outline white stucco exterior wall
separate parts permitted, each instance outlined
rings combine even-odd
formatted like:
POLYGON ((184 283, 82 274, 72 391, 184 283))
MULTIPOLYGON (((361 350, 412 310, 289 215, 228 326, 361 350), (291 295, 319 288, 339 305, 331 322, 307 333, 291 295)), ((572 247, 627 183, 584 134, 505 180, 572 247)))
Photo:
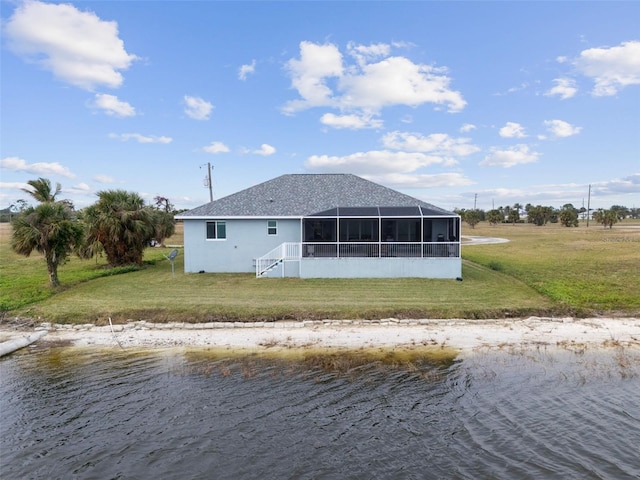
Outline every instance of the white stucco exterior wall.
POLYGON ((454 279, 462 276, 460 258, 440 257, 431 257, 427 258, 344 258, 322 259, 303 259, 300 265, 300 277, 305 278, 427 278, 454 279))
POLYGON ((210 220, 226 221, 226 239, 210 240, 206 239, 206 220, 200 219, 184 219, 184 234, 185 252, 184 265, 185 273, 212 272, 227 272, 231 273, 250 272, 255 272, 254 259, 266 254, 274 248, 285 242, 301 242, 301 224, 299 219, 229 219, 222 218, 210 220), (268 220, 277 220, 277 235, 268 235, 268 220))

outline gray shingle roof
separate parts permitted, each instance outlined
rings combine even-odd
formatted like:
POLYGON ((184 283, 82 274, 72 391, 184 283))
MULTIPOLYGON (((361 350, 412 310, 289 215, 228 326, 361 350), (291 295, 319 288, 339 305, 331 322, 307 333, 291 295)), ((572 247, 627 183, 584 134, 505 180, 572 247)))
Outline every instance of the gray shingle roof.
POLYGON ((422 206, 424 214, 436 216, 449 216, 454 214, 430 204, 351 174, 287 174, 195 208, 180 215, 179 218, 200 217, 299 217, 339 207, 397 207, 422 206))

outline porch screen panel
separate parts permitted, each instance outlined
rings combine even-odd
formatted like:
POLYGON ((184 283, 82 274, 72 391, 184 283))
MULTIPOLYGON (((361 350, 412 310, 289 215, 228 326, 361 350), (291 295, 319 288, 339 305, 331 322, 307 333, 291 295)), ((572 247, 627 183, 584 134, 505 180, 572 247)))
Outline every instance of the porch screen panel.
POLYGON ((304 223, 304 242, 337 242, 336 229, 336 219, 307 219, 304 223))
POLYGON ((384 241, 407 242, 421 242, 421 219, 388 219, 382 221, 382 229, 384 241))
POLYGON ((449 240, 452 241, 457 241, 459 240, 458 236, 458 232, 460 231, 459 219, 457 218, 451 218, 449 221, 449 240))
POLYGON ((338 207, 338 216, 347 217, 379 217, 379 209, 376 207, 338 207))
POLYGON ((360 242, 379 241, 378 219, 340 219, 340 242, 360 242))
POLYGON ((423 224, 423 241, 428 242, 432 242, 433 240, 432 236, 433 234, 433 221, 430 219, 426 219, 425 217, 423 224))
POLYGON ((416 206, 414 207, 409 206, 409 207, 379 207, 380 216, 385 217, 421 217, 422 215, 420 208, 416 206))

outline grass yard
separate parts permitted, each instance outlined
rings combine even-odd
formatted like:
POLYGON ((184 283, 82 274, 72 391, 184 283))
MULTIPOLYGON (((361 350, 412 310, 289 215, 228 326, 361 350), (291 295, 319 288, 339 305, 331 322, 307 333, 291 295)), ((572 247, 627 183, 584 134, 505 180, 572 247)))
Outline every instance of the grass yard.
MULTIPOLYGON (((38 318, 56 322, 104 324, 110 316, 116 323, 128 320, 183 321, 256 320, 342 318, 488 318, 533 315, 591 315, 596 313, 635 315, 640 311, 640 288, 638 278, 640 267, 640 224, 604 230, 600 225, 570 229, 553 225, 538 227, 527 224, 491 226, 484 224, 464 229, 464 234, 505 237, 510 243, 491 245, 467 245, 463 247, 463 281, 418 279, 258 279, 252 274, 183 274, 182 251, 175 262, 175 278, 171 273, 170 263, 164 258, 172 248, 148 248, 144 268, 128 271, 107 269, 105 259, 81 260, 74 258, 58 269, 62 287, 54 291, 49 290, 45 262, 38 253, 28 258, 17 256, 9 247, 10 226, 0 223, 0 309, 5 315, 38 318)), ((178 228, 176 235, 167 241, 167 245, 182 244, 182 229, 178 228)))
POLYGON ((636 313, 640 311, 640 222, 626 221, 607 230, 592 222, 588 228, 583 224, 577 228, 567 228, 555 223, 540 227, 528 224, 502 225, 493 227, 484 223, 474 229, 466 229, 465 234, 508 238, 511 242, 504 244, 469 246, 463 249, 463 258, 519 279, 558 305, 564 305, 579 310, 636 313))

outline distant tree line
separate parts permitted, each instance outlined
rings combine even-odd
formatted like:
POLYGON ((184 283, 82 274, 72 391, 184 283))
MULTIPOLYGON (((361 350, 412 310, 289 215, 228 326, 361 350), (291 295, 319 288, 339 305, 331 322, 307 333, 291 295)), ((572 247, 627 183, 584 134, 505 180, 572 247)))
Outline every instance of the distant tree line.
POLYGON ((97 203, 78 211, 70 200, 58 200, 62 188, 58 183, 53 191, 50 180, 43 178, 27 181, 32 189, 22 189, 39 203, 33 207, 23 200, 18 201, 8 210, 13 228, 11 247, 16 253, 29 257, 33 251, 43 253, 46 262, 51 287, 59 286, 58 267, 73 254, 85 259, 104 254, 111 267, 142 265, 144 249, 151 244, 161 244, 175 232, 175 210, 168 198, 157 196, 153 205, 145 205, 144 201, 137 193, 120 190, 99 191, 97 203))
MULTIPOLYGON (((481 221, 486 221, 493 225, 500 223, 531 223, 542 227, 548 223, 558 223, 567 227, 577 227, 580 219, 587 219, 587 209, 583 207, 578 209, 571 204, 565 204, 559 209, 549 206, 527 204, 523 207, 517 203, 512 206, 500 207, 486 211, 478 209, 455 209, 454 212, 460 215, 462 219, 473 228, 481 221)), ((591 212, 591 219, 597 223, 610 228, 619 221, 627 218, 640 219, 640 208, 629 208, 618 205, 614 205, 607 209, 598 209, 591 212)))

